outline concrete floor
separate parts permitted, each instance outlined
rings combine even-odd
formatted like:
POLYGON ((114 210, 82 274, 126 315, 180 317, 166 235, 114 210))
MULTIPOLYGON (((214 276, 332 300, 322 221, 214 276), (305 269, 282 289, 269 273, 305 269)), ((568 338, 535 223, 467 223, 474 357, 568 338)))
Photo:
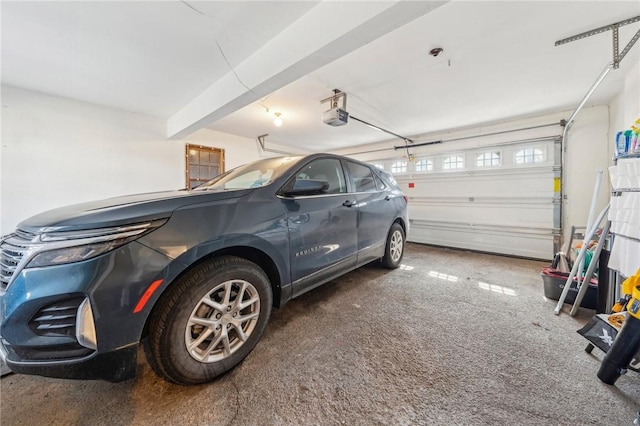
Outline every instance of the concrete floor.
POLYGON ((612 386, 604 385, 596 376, 602 354, 596 349, 592 356, 583 352, 587 342, 575 332, 594 314, 584 309, 575 317, 569 317, 567 308, 559 317, 552 314, 556 302, 544 299, 539 271, 546 263, 409 244, 401 269, 390 272, 372 264, 323 286, 274 311, 266 333, 254 351, 236 368, 211 384, 187 388, 169 384, 156 377, 140 353, 138 378, 121 384, 70 381, 15 375, 0 379, 0 423, 4 425, 129 425, 179 424, 184 425, 419 424, 504 424, 631 425, 640 406, 640 375, 631 372, 612 386))

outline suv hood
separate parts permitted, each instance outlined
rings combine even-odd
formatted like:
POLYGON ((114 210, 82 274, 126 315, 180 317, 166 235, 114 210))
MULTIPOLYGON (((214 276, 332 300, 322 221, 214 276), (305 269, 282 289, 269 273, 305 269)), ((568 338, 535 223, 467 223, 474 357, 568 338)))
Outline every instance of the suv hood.
POLYGON ((124 196, 67 206, 51 210, 41 213, 23 221, 18 225, 18 229, 34 233, 56 230, 61 231, 81 230, 125 225, 159 219, 168 218, 175 209, 192 204, 210 202, 241 197, 251 190, 223 191, 198 191, 192 192, 183 190, 181 191, 167 191, 124 196))

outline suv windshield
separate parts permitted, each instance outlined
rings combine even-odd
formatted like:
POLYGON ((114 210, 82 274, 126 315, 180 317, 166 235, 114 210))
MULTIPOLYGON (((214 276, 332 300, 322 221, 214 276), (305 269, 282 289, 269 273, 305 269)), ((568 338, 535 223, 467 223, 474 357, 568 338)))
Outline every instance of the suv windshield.
POLYGON ((194 191, 205 190, 235 190, 255 188, 264 186, 269 184, 287 170, 289 166, 299 160, 302 157, 278 157, 259 161, 238 167, 220 175, 209 181, 195 188, 194 191))

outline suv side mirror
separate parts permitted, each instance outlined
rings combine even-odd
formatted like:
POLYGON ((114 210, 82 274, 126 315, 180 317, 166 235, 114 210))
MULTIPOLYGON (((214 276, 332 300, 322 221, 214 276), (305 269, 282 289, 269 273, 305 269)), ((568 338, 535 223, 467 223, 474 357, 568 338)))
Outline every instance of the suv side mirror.
POLYGON ((307 179, 301 179, 295 181, 293 187, 289 189, 286 189, 281 193, 285 196, 297 196, 316 195, 321 194, 325 192, 329 189, 329 183, 323 180, 307 179))

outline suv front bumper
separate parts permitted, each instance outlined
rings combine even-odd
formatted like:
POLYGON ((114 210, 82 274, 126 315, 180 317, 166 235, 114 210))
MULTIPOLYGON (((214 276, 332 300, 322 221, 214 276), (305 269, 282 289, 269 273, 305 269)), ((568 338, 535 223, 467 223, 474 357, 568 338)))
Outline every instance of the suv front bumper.
POLYGON ((134 312, 134 308, 150 283, 157 279, 160 272, 170 263, 171 259, 136 242, 132 242, 123 247, 87 261, 22 270, 12 283, 0 295, 0 330, 3 356, 8 367, 15 373, 74 379, 100 379, 116 382, 134 377, 137 363, 137 348, 142 336, 146 320, 153 304, 149 302, 143 311, 134 312), (90 300, 93 311, 91 316, 95 322, 97 345, 93 346, 82 340, 81 306, 84 300, 90 300))
POLYGON ((118 350, 105 353, 95 353, 87 357, 73 360, 53 361, 41 361, 18 362, 12 361, 10 355, 6 358, 6 362, 11 371, 18 373, 68 379, 100 379, 112 382, 120 382, 135 377, 136 370, 138 345, 135 344, 118 350))

